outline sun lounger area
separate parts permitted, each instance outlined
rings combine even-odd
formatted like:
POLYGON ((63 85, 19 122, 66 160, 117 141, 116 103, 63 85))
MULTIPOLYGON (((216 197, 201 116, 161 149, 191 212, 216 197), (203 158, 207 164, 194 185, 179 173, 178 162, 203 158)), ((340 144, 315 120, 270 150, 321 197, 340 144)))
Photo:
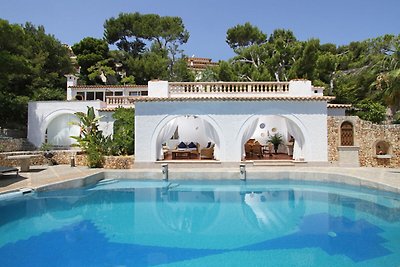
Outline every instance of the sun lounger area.
POLYGON ((8 173, 13 172, 17 173, 16 174, 17 177, 19 173, 19 169, 14 167, 8 167, 0 166, 0 176, 3 176, 1 175, 8 173))

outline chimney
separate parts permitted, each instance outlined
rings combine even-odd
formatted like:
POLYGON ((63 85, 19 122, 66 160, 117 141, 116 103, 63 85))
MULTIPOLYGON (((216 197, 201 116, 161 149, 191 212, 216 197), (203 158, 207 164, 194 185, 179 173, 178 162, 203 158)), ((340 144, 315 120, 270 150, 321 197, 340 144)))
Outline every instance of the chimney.
POLYGON ((64 76, 67 78, 67 100, 72 100, 72 91, 71 87, 73 86, 77 86, 78 77, 72 74, 69 74, 64 76))

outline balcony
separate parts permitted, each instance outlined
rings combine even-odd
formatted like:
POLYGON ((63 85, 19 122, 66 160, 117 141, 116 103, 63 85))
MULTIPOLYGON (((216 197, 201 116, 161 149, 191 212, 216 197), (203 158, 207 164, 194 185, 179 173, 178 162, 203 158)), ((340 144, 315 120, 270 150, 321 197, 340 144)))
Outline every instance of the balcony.
POLYGON ((108 108, 115 107, 120 107, 118 106, 127 107, 134 107, 134 103, 135 99, 140 98, 140 96, 106 96, 106 103, 108 108))
POLYGON ((310 81, 306 80, 293 80, 289 82, 173 82, 154 80, 148 82, 148 96, 106 96, 106 103, 108 108, 112 108, 120 106, 127 107, 134 107, 134 102, 138 101, 152 101, 161 98, 219 98, 223 97, 246 98, 288 98, 293 97, 310 98, 314 99, 323 97, 323 88, 313 87, 310 81))
POLYGON ((289 82, 170 82, 169 85, 169 94, 171 97, 188 96, 198 96, 207 97, 228 95, 233 96, 251 96, 271 94, 278 95, 285 95, 289 94, 289 82))

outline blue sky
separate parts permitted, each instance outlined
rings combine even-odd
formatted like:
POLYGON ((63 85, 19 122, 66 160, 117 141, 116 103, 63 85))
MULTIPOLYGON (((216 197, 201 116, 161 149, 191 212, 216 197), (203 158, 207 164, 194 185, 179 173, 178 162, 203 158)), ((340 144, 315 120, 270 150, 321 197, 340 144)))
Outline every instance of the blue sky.
POLYGON ((43 25, 48 33, 52 34, 63 43, 73 44, 88 36, 99 38, 103 37, 103 24, 106 19, 117 16, 122 12, 156 13, 161 15, 180 16, 191 35, 189 41, 183 48, 188 56, 208 57, 217 62, 220 58, 225 60, 235 55, 225 42, 227 28, 248 22, 259 27, 265 33, 270 34, 274 29, 283 28, 292 30, 299 40, 306 40, 312 38, 319 38, 324 43, 347 44, 351 41, 358 41, 379 36, 387 33, 396 35, 400 33, 400 0, 394 0, 329 0, 227 0, 56 0, 1 0, 0 7, 0 18, 5 19, 12 23, 22 24, 28 21, 36 25, 43 25))

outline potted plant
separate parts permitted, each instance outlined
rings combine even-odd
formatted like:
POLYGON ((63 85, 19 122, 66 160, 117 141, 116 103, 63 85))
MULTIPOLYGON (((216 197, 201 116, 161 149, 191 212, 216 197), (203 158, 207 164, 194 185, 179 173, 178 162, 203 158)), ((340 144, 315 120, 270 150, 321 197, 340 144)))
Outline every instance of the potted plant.
POLYGON ((280 144, 283 144, 283 136, 281 134, 277 133, 275 134, 268 139, 268 142, 272 143, 274 147, 275 153, 276 155, 280 144))

